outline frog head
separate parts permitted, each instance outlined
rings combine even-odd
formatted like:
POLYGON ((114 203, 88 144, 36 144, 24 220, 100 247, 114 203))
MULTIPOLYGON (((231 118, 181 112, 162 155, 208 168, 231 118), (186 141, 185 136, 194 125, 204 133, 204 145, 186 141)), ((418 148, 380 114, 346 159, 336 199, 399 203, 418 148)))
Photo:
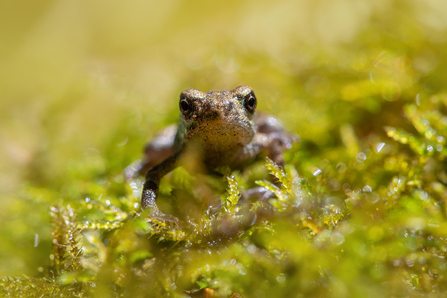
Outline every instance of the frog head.
POLYGON ((257 104, 257 100, 251 87, 244 86, 240 86, 230 91, 216 91, 204 92, 194 89, 187 89, 181 93, 179 102, 180 118, 179 132, 183 140, 184 144, 195 143, 200 144, 204 150, 220 151, 231 150, 238 146, 241 147, 250 143, 256 131, 254 120, 254 114, 257 104))

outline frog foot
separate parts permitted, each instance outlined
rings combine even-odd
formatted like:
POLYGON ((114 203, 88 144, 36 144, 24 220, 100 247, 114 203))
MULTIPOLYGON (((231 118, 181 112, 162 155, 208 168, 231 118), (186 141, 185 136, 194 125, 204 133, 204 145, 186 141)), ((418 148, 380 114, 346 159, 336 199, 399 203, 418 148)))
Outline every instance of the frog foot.
POLYGON ((170 226, 174 225, 178 227, 179 225, 180 220, 176 217, 172 215, 161 212, 158 208, 159 207, 154 207, 150 208, 152 209, 150 213, 148 214, 148 218, 150 222, 157 222, 164 223, 170 226))

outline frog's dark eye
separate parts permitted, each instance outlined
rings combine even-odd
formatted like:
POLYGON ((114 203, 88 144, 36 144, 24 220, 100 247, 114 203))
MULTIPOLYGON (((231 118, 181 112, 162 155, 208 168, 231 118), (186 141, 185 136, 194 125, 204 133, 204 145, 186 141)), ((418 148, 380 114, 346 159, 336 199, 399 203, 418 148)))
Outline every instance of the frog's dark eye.
POLYGON ((244 96, 244 105, 246 109, 250 111, 254 111, 256 108, 257 104, 257 100, 255 96, 253 91, 251 91, 251 92, 244 96))
POLYGON ((180 97, 179 107, 180 111, 183 115, 186 115, 193 111, 193 107, 190 100, 186 97, 180 97))

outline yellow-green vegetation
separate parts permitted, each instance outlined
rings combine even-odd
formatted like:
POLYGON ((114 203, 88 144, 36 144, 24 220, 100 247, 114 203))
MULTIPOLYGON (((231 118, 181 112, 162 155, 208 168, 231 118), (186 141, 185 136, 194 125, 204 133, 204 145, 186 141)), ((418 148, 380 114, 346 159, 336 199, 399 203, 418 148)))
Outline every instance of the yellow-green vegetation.
POLYGON ((443 0, 408 1, 398 0, 368 1, 290 0, 270 1, 49 1, 25 3, 5 0, 0 11, 0 144, 0 297, 188 297, 201 290, 204 297, 352 297, 445 297, 447 293, 447 6, 443 0), (252 85, 259 100, 258 109, 277 115, 287 129, 301 138, 285 156, 286 165, 283 170, 269 160, 260 160, 243 171, 234 171, 223 180, 196 174, 187 162, 161 180, 159 208, 180 218, 179 224, 150 219, 139 205, 142 178, 125 182, 122 170, 140 156, 144 144, 161 128, 176 121, 178 95, 183 89, 228 90, 240 85, 252 85), (262 185, 276 194, 269 202, 253 201, 238 206, 239 195, 246 189, 262 185), (206 203, 220 199, 221 207, 217 212, 206 203))

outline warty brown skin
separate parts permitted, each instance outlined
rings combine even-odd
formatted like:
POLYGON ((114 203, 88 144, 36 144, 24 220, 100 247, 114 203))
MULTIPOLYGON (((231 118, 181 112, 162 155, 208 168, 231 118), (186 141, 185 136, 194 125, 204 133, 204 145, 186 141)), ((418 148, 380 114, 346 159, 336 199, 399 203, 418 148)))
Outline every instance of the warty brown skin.
MULTIPOLYGON (((200 158, 207 170, 211 173, 221 166, 227 166, 231 169, 241 168, 260 155, 268 156, 278 164, 283 166, 283 152, 291 147, 292 142, 297 140, 296 136, 285 131, 280 123, 273 117, 255 111, 257 103, 256 97, 251 87, 245 86, 240 86, 230 91, 209 92, 205 93, 195 89, 184 90, 180 95, 179 107, 180 113, 178 125, 169 126, 158 135, 146 146, 142 162, 136 167, 129 166, 126 170, 126 175, 129 179, 136 174, 146 174, 145 182, 143 187, 141 204, 143 209, 152 208, 152 215, 156 217, 167 217, 157 208, 156 201, 158 190, 158 186, 162 177, 178 166, 179 159, 186 150, 200 150, 200 158)), ((262 188, 247 191, 252 196, 265 197, 266 190, 262 188)))

